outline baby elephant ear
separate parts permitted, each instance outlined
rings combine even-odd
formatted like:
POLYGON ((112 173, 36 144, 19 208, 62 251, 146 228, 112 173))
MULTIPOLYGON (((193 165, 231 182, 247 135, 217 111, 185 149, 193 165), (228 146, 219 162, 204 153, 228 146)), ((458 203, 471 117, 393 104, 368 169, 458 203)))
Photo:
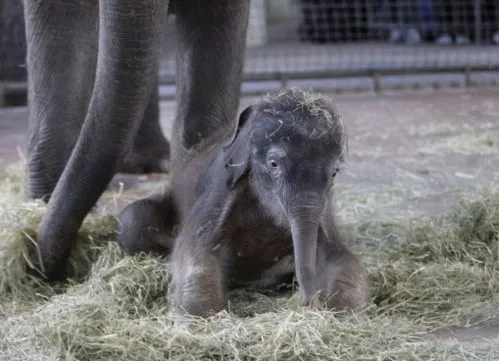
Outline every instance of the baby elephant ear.
POLYGON ((248 121, 252 116, 254 112, 254 106, 248 106, 239 116, 234 132, 226 145, 223 149, 224 164, 227 175, 227 185, 229 189, 234 189, 237 184, 248 172, 250 152, 249 145, 249 138, 250 134, 248 121))

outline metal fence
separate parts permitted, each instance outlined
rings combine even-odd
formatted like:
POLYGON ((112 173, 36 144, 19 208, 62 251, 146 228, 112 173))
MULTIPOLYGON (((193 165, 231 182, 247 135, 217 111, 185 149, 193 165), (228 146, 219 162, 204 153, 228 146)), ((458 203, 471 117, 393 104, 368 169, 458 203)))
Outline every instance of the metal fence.
MULTIPOLYGON (((376 91, 390 82, 390 77, 406 74, 418 74, 417 80, 423 79, 422 73, 427 73, 426 78, 433 83, 446 80, 442 73, 458 73, 462 75, 464 83, 468 84, 479 78, 497 84, 499 65, 499 1, 495 0, 252 0, 244 73, 247 81, 274 81, 280 84, 307 79, 315 79, 316 86, 321 80, 328 79, 326 85, 341 86, 337 79, 343 78, 343 87, 363 87, 368 80, 376 91)), ((9 89, 22 89, 25 78, 24 58, 25 44, 21 0, 0 0, 0 90, 7 94, 9 89)), ((175 35, 174 18, 170 18, 167 27, 160 77, 162 86, 174 85, 175 80, 175 35)), ((243 91, 266 91, 265 87, 243 87, 243 91)))

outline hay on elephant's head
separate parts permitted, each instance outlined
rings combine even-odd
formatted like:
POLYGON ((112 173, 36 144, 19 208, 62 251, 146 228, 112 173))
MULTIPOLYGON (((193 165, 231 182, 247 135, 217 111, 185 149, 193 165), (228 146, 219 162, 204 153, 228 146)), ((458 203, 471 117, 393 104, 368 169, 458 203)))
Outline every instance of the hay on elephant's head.
POLYGON ((487 341, 464 344, 440 341, 427 336, 427 331, 440 327, 465 324, 482 320, 499 320, 499 282, 497 278, 498 254, 499 193, 490 193, 462 202, 449 215, 385 223, 379 222, 359 223, 345 228, 349 241, 365 247, 360 256, 367 268, 372 284, 373 306, 358 313, 336 313, 322 309, 304 309, 300 307, 298 293, 262 293, 240 290, 230 293, 228 309, 206 320, 193 320, 192 326, 186 329, 175 327, 170 292, 169 260, 142 254, 133 256, 124 254, 114 241, 115 221, 112 216, 95 213, 88 216, 81 230, 72 255, 75 281, 62 291, 53 289, 42 282, 27 279, 23 266, 26 241, 35 236, 38 222, 46 206, 40 203, 0 204, 3 210, 0 219, 1 240, 0 249, 0 351, 9 360, 53 360, 57 358, 71 360, 198 360, 219 359, 242 360, 302 360, 307 359, 418 360, 493 359, 499 358, 499 349, 487 341))
POLYGON ((342 117, 336 104, 334 104, 331 98, 318 92, 295 87, 291 87, 277 92, 268 94, 261 99, 257 104, 257 108, 264 113, 273 114, 270 119, 279 123, 274 133, 283 125, 283 120, 289 124, 293 124, 295 130, 299 129, 305 135, 311 139, 319 139, 332 132, 335 134, 335 141, 339 151, 339 162, 338 166, 343 166, 348 156, 348 133, 342 117))

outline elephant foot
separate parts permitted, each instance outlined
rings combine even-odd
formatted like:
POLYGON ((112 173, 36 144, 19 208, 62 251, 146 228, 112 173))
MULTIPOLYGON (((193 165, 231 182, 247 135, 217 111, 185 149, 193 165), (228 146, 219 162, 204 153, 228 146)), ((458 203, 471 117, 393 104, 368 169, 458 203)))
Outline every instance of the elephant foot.
POLYGON ((155 195, 150 197, 136 201, 126 207, 121 213, 119 217, 119 230, 117 240, 118 244, 129 254, 141 252, 149 252, 167 255, 171 253, 173 246, 173 235, 175 226, 178 221, 178 216, 175 207, 171 190, 167 189, 164 193, 155 195))
POLYGON ((43 280, 46 284, 52 286, 56 285, 65 284, 70 276, 69 267, 69 263, 65 261, 58 264, 50 267, 48 271, 44 273, 40 271, 39 262, 34 263, 37 267, 36 269, 26 265, 26 272, 29 276, 43 280))
POLYGON ((43 246, 45 240, 42 235, 37 241, 38 246, 30 242, 28 245, 27 255, 30 262, 26 264, 26 272, 29 276, 41 279, 50 285, 64 283, 70 275, 69 264, 69 252, 66 248, 59 254, 56 252, 48 252, 37 247, 43 246))
POLYGON ((170 170, 170 147, 168 141, 164 138, 156 142, 158 144, 150 144, 147 146, 135 146, 129 154, 125 157, 123 161, 119 166, 117 171, 121 173, 146 174, 147 173, 168 173, 170 170))

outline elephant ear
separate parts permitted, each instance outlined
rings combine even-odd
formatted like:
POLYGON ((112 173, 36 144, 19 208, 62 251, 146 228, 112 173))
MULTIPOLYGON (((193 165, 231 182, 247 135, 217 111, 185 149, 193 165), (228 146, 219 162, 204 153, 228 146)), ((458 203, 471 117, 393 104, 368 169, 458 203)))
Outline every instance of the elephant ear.
POLYGON ((230 189, 234 189, 238 182, 248 173, 249 169, 250 147, 249 149, 250 133, 248 121, 252 116, 254 112, 254 106, 249 106, 243 111, 242 111, 239 117, 233 134, 226 145, 223 150, 224 163, 227 176, 227 187, 230 189))

